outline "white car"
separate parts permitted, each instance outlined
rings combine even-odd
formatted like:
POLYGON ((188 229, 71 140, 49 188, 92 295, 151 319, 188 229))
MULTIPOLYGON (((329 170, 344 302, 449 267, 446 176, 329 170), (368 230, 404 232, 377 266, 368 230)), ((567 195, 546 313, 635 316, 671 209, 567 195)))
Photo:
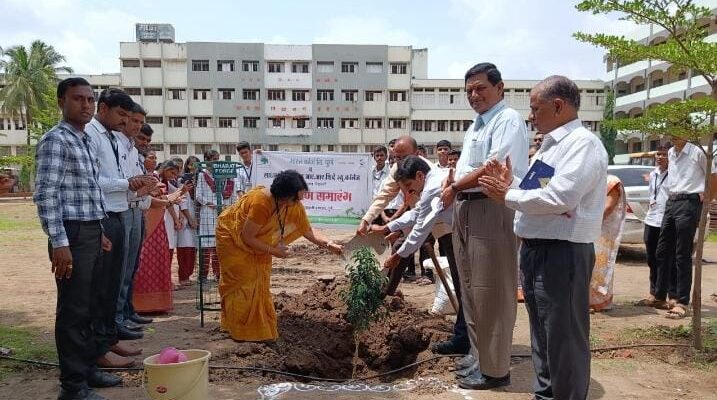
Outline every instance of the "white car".
POLYGON ((649 206, 649 174, 656 167, 652 166, 632 165, 610 165, 608 168, 608 174, 616 175, 622 182, 625 189, 627 204, 627 212, 621 242, 625 244, 643 244, 644 223, 644 219, 649 206))

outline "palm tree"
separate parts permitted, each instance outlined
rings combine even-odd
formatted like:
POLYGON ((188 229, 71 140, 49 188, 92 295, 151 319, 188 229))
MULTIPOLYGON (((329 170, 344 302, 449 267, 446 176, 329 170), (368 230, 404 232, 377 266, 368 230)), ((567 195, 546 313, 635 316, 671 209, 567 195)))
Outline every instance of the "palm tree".
POLYGON ((5 50, 0 47, 0 73, 5 85, 0 91, 0 112, 8 115, 12 118, 17 117, 25 119, 25 127, 28 131, 27 142, 30 146, 30 128, 33 122, 32 115, 33 111, 49 106, 46 94, 54 89, 57 81, 57 72, 63 71, 69 73, 73 72, 71 68, 57 65, 65 61, 65 57, 56 51, 53 47, 37 39, 30 46, 29 50, 24 46, 20 45, 11 47, 5 50))

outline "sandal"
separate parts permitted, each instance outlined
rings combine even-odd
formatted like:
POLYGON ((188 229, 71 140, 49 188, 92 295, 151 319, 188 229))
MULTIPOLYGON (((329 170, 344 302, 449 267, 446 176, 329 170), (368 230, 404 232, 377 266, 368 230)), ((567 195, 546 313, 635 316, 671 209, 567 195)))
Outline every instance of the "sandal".
POLYGON ((633 303, 634 306, 651 307, 656 309, 669 310, 674 306, 668 302, 663 300, 659 300, 651 297, 652 298, 645 298, 633 303))
POLYGON ((689 316, 689 308, 686 306, 681 304, 677 304, 669 310, 666 316, 666 318, 671 319, 681 319, 686 317, 689 316))

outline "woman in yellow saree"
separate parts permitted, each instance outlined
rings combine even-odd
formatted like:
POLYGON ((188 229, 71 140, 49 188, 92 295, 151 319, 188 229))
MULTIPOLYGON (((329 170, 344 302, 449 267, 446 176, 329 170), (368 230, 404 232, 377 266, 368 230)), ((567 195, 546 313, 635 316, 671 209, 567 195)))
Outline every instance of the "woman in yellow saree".
POLYGON ((301 200, 308 187, 303 177, 293 170, 279 172, 269 188, 259 186, 246 193, 239 201, 228 208, 218 217, 216 231, 217 252, 222 270, 219 287, 221 298, 221 327, 228 332, 235 341, 265 341, 278 339, 277 319, 270 290, 270 279, 272 256, 283 258, 289 257, 288 244, 303 236, 315 244, 340 255, 343 247, 334 243, 312 229, 301 200))

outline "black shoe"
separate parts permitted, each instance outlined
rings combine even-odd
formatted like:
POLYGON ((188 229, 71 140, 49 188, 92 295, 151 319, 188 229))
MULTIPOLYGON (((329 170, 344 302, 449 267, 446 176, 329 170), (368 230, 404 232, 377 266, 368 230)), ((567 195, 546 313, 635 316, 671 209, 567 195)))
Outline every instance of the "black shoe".
POLYGON ((89 389, 83 389, 79 391, 75 392, 71 392, 64 389, 61 389, 57 399, 60 400, 107 400, 106 398, 89 389))
POLYGON ((458 385, 460 388, 474 390, 485 390, 510 385, 510 374, 500 378, 490 377, 482 374, 478 371, 476 371, 469 376, 458 380, 458 385))
POLYGON ((135 314, 129 317, 130 322, 131 321, 138 324, 148 324, 153 322, 153 319, 151 318, 144 317, 137 314, 135 314))
POLYGON ((96 370, 89 374, 87 381, 89 386, 95 388, 104 388, 116 386, 122 383, 122 377, 106 372, 100 370, 96 370))
POLYGON ((135 323, 130 320, 128 320, 123 323, 124 327, 132 331, 140 331, 140 333, 143 329, 142 325, 135 323))
POLYGON ((432 350, 434 353, 447 355, 452 354, 468 354, 470 350, 470 345, 462 345, 458 344, 451 340, 446 341, 437 343, 432 346, 432 350))
POLYGON ((472 366, 476 363, 476 359, 475 358, 472 354, 469 354, 464 357, 458 360, 455 364, 456 370, 461 370, 472 366))
POLYGON ((119 340, 134 340, 143 338, 143 333, 141 332, 135 332, 128 329, 122 325, 117 326, 117 332, 119 340))

